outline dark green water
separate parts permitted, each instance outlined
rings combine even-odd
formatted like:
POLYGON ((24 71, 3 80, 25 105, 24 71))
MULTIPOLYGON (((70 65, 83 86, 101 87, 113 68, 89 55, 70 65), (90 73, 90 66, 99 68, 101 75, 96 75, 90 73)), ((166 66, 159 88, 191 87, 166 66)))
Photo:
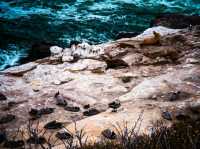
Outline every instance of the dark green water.
POLYGON ((200 14, 200 0, 31 0, 1 0, 0 3, 0 70, 1 70, 8 66, 17 65, 20 58, 26 57, 27 53, 33 43, 44 41, 60 45, 61 46, 68 46, 71 40, 85 41, 93 44, 105 42, 111 40, 113 40, 117 33, 121 31, 142 31, 149 27, 151 20, 158 14, 166 12, 171 12, 187 14, 200 14))

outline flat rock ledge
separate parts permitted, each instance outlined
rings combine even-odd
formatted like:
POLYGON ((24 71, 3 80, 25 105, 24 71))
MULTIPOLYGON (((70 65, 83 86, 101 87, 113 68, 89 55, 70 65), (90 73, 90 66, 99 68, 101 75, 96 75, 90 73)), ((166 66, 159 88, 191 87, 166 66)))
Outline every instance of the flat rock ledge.
MULTIPOLYGON (((23 65, 10 68, 0 72, 0 93, 6 96, 8 100, 0 100, 0 118, 7 114, 14 114, 16 119, 6 123, 0 124, 0 128, 4 128, 15 129, 20 127, 25 128, 29 119, 31 118, 30 109, 54 108, 54 111, 43 115, 35 115, 39 121, 41 129, 47 122, 56 120, 63 123, 68 130, 75 132, 75 123, 77 130, 84 129, 88 137, 88 140, 92 142, 97 141, 102 137, 101 132, 106 129, 111 129, 115 130, 115 126, 119 126, 123 127, 125 123, 131 129, 139 119, 140 123, 136 129, 140 133, 151 134, 155 124, 158 121, 163 121, 166 126, 170 126, 173 122, 179 120, 180 110, 188 117, 195 120, 199 118, 200 104, 200 58, 200 26, 195 26, 191 29, 184 29, 180 30, 167 28, 160 26, 150 28, 140 35, 130 38, 126 38, 111 42, 99 45, 90 45, 86 43, 75 45, 68 49, 64 49, 57 47, 51 48, 52 56, 47 58, 28 63, 23 65), (108 104, 114 101, 120 102, 120 107, 112 108, 108 104), (82 114, 87 110, 92 108, 97 110, 89 115, 82 114)), ((61 145, 54 148, 65 148, 61 145)))

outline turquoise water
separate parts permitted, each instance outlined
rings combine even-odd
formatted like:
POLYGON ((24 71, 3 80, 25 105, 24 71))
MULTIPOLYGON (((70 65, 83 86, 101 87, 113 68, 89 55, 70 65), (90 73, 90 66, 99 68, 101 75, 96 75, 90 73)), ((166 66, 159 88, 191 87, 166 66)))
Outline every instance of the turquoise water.
POLYGON ((0 3, 0 70, 13 65, 17 65, 20 59, 27 56, 27 52, 33 43, 44 41, 60 45, 61 46, 68 46, 71 40, 85 41, 94 44, 105 42, 113 40, 118 32, 123 31, 142 31, 149 27, 151 20, 157 15, 161 13, 170 12, 189 14, 200 14, 200 0, 47 0, 1 0, 0 3))

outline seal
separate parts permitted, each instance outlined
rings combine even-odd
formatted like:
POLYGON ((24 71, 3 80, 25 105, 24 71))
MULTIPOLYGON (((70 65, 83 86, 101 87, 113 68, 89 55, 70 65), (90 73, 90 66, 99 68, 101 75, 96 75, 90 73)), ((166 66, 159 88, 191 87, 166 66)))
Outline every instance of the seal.
POLYGON ((0 101, 4 101, 8 99, 7 98, 3 93, 0 93, 0 101))
POLYGON ((153 45, 160 44, 161 37, 160 33, 159 33, 155 31, 153 31, 153 36, 151 37, 147 37, 143 39, 129 38, 128 38, 117 40, 117 42, 120 47, 127 46, 133 47, 136 48, 140 48, 141 46, 148 45, 153 45))
POLYGON ((145 38, 141 44, 139 45, 149 45, 160 44, 160 39, 161 37, 160 33, 159 33, 155 31, 153 31, 153 35, 155 35, 153 37, 145 38))

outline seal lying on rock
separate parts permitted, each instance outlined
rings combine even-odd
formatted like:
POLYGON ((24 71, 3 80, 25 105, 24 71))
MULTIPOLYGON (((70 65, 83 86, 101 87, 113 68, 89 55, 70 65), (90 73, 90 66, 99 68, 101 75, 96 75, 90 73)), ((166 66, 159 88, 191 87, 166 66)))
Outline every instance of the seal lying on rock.
POLYGON ((4 101, 8 99, 7 98, 3 93, 0 93, 0 101, 4 101))
POLYGON ((117 137, 117 136, 114 131, 113 131, 109 129, 104 129, 106 130, 103 130, 101 134, 106 138, 112 140, 116 139, 117 137))
POLYGON ((4 111, 10 110, 11 108, 15 107, 20 104, 22 104, 26 102, 28 102, 28 100, 23 100, 21 101, 16 102, 14 101, 10 101, 6 104, 8 105, 3 106, 1 109, 4 111))
POLYGON ((71 112, 79 112, 80 110, 80 108, 76 106, 66 106, 64 109, 71 112))
POLYGON ((57 132, 55 136, 59 139, 62 140, 66 140, 74 138, 73 137, 70 133, 66 132, 57 132))
POLYGON ((43 115, 50 114, 54 112, 54 108, 43 108, 39 110, 37 109, 31 109, 29 113, 32 117, 37 118, 39 118, 43 115))
POLYGON ((140 48, 142 46, 149 45, 153 45, 160 44, 161 37, 160 33, 159 33, 155 31, 153 31, 153 36, 151 37, 147 37, 143 39, 130 38, 120 39, 122 40, 117 40, 117 44, 118 43, 120 47, 129 46, 137 48, 140 48))
POLYGON ((0 144, 5 141, 7 140, 7 136, 5 132, 4 131, 0 131, 0 144))
POLYGON ((112 111, 115 112, 117 112, 117 110, 121 105, 120 101, 119 100, 115 100, 117 101, 114 101, 108 104, 109 107, 113 109, 112 111))
POLYGON ((67 102, 62 95, 58 92, 57 92, 54 97, 56 100, 56 104, 59 106, 65 106, 63 107, 67 106, 67 102))
POLYGON ((64 125, 60 122, 54 121, 50 121, 52 122, 48 122, 44 127, 46 129, 61 129, 63 126, 64 125))
POLYGON ((83 115, 86 116, 92 116, 100 113, 100 111, 96 110, 98 109, 92 108, 90 109, 89 109, 83 112, 83 115))
POLYGON ((11 114, 6 114, 8 115, 5 115, 1 117, 0 118, 0 124, 4 124, 12 121, 16 119, 16 116, 11 114))
POLYGON ((101 56, 101 58, 105 61, 107 65, 106 69, 116 69, 129 67, 129 65, 124 61, 122 59, 114 58, 107 56, 101 56))
POLYGON ((46 139, 44 137, 40 136, 39 137, 37 136, 34 136, 30 137, 27 141, 27 143, 32 144, 42 144, 46 143, 46 139))
POLYGON ((25 144, 26 143, 22 140, 7 140, 4 144, 3 146, 6 148, 22 148, 25 144))

